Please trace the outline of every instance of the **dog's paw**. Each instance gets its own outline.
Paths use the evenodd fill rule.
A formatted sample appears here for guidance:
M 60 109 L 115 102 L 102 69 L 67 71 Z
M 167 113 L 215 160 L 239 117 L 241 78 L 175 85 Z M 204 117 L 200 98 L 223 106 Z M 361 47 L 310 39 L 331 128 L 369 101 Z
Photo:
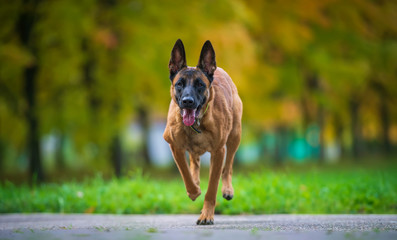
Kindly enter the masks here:
M 233 196 L 232 194 L 225 194 L 224 192 L 223 197 L 223 198 L 229 201 L 230 200 L 234 197 Z
M 214 215 L 212 214 L 205 214 L 205 211 L 202 212 L 200 216 L 196 223 L 198 225 L 213 225 L 214 223 Z
M 195 201 L 197 198 L 198 197 L 201 195 L 201 190 L 199 187 L 197 188 L 193 191 L 188 191 L 187 194 L 189 198 L 193 201 Z
M 223 199 L 224 197 L 226 200 L 230 200 L 232 199 L 234 195 L 234 191 L 233 188 L 222 188 Z

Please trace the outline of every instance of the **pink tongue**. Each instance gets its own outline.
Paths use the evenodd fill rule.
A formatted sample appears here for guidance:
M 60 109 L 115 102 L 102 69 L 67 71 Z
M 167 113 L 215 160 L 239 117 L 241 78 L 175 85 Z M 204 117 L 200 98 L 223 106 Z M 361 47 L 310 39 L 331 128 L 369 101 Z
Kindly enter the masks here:
M 194 124 L 195 120 L 195 114 L 196 110 L 194 109 L 183 109 L 182 115 L 183 117 L 183 121 L 186 126 L 190 126 Z

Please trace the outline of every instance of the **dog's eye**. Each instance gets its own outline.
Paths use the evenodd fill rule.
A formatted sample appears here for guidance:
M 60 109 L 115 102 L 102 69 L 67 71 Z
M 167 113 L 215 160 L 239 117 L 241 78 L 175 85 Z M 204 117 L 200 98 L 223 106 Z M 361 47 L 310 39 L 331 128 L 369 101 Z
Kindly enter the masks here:
M 205 88 L 205 84 L 203 83 L 199 80 L 197 80 L 196 83 L 196 87 L 201 88 Z
M 179 81 L 174 85 L 178 88 L 183 88 L 183 82 L 181 81 Z

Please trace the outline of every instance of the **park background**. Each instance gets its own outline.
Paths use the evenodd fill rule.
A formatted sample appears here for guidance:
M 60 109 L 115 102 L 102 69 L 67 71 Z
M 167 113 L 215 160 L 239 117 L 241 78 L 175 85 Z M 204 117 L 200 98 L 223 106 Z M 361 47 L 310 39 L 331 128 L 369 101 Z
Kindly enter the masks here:
M 210 40 L 215 48 L 217 65 L 227 71 L 234 81 L 244 104 L 242 142 L 236 157 L 237 186 L 253 185 L 252 194 L 258 195 L 257 204 L 249 202 L 239 208 L 220 207 L 220 213 L 264 212 L 397 212 L 396 148 L 397 144 L 397 5 L 395 1 L 349 0 L 323 0 L 209 1 L 78 0 L 17 0 L 0 2 L 0 166 L 2 198 L 0 212 L 37 211 L 134 213 L 159 212 L 195 212 L 200 204 L 189 207 L 183 186 L 166 143 L 162 137 L 170 100 L 168 63 L 172 46 L 179 37 L 185 44 L 188 65 L 196 66 L 203 42 Z M 173 190 L 167 196 L 181 195 L 181 207 L 154 204 L 168 199 L 163 195 L 155 197 L 139 208 L 139 203 L 114 203 L 108 208 L 97 199 L 112 199 L 116 196 L 146 200 L 147 193 L 164 190 L 164 180 L 172 181 Z M 264 205 L 261 201 L 272 196 L 281 196 Z M 81 203 L 89 191 L 96 197 Z M 339 205 L 329 206 L 329 200 L 339 199 Z M 308 202 L 293 198 L 285 200 L 285 196 L 291 194 Z M 208 165 L 209 155 L 204 155 L 203 166 Z M 314 207 L 317 202 L 310 198 L 325 202 Z M 39 201 L 27 203 L 33 197 Z

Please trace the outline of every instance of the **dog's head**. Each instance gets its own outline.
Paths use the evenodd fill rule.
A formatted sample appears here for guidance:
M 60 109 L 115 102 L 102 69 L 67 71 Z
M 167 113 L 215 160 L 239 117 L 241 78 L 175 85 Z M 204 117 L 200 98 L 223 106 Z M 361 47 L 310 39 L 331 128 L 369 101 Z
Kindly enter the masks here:
M 211 43 L 208 39 L 203 45 L 197 67 L 187 67 L 185 51 L 182 41 L 178 39 L 173 48 L 171 54 L 171 58 L 169 63 L 170 79 L 172 83 L 171 90 L 171 96 L 180 108 L 183 121 L 186 126 L 190 126 L 194 124 L 195 120 L 199 115 L 204 105 L 210 97 L 210 87 L 213 80 L 213 76 L 216 69 L 215 53 Z

